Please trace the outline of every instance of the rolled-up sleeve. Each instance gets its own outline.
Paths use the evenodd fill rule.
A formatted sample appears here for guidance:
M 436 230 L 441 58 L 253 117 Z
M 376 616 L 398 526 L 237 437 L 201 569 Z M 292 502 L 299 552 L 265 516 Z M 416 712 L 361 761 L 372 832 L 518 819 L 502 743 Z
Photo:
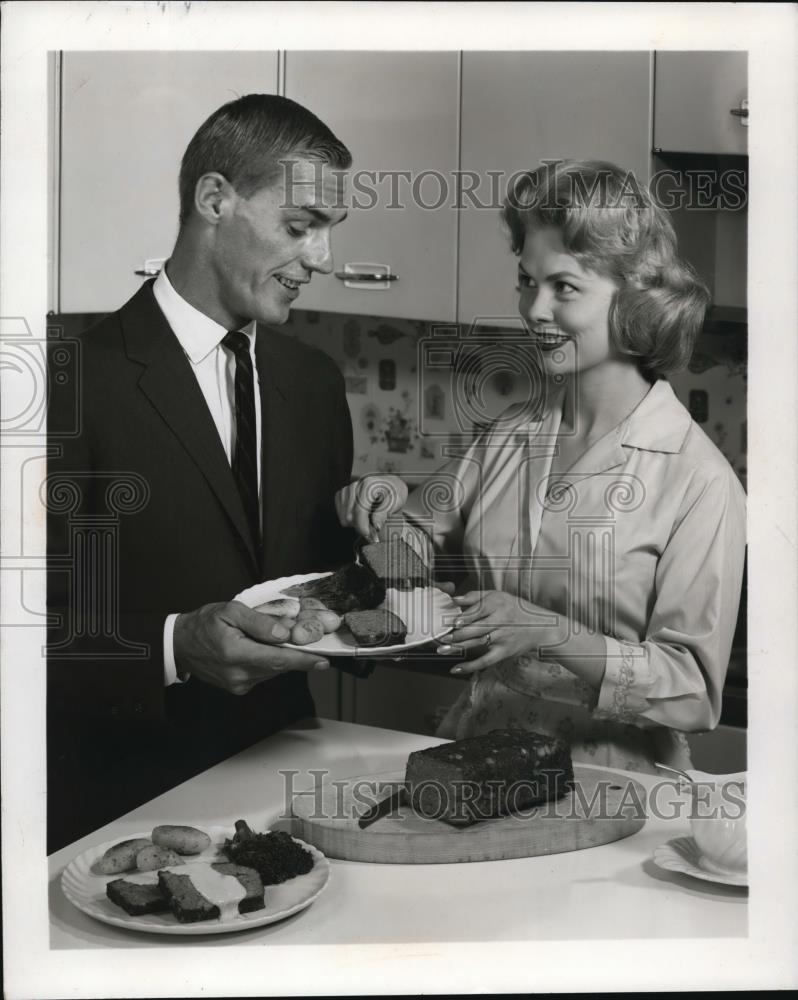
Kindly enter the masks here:
M 593 717 L 643 726 L 661 725 L 688 732 L 713 729 L 720 719 L 723 689 L 739 606 L 745 555 L 745 494 L 731 471 L 695 488 L 685 499 L 684 511 L 658 561 L 654 601 L 643 642 L 634 642 L 618 636 L 605 636 L 606 668 Z

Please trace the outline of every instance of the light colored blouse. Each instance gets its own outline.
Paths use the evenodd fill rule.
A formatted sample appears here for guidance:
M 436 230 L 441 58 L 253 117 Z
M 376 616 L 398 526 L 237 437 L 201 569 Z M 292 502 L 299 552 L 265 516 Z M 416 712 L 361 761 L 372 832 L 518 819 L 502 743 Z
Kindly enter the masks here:
M 677 766 L 691 766 L 685 733 L 713 729 L 720 719 L 723 688 L 739 604 L 745 548 L 745 493 L 729 464 L 676 398 L 668 381 L 658 380 L 630 416 L 592 446 L 565 474 L 549 475 L 562 413 L 562 391 L 555 392 L 541 419 L 509 413 L 413 492 L 404 513 L 412 525 L 423 528 L 439 552 L 461 553 L 468 578 L 458 591 L 498 589 L 523 597 L 604 638 L 607 665 L 599 691 L 556 663 L 523 654 L 478 673 L 443 721 L 438 735 L 459 738 L 502 728 L 528 728 L 567 739 L 574 759 L 632 770 L 655 771 L 654 760 Z

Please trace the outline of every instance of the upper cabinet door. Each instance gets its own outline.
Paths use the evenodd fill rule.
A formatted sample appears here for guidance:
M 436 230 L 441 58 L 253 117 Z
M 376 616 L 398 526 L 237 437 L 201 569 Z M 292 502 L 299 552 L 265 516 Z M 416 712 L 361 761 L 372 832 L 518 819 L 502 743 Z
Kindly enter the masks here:
M 178 227 L 178 178 L 181 156 L 198 126 L 219 106 L 249 92 L 277 93 L 277 52 L 169 52 L 66 52 L 62 56 L 60 195 L 60 293 L 54 307 L 61 312 L 105 312 L 117 309 L 139 288 L 144 277 L 136 274 L 147 260 L 161 261 L 171 253 Z
M 353 182 L 349 188 L 350 216 L 333 230 L 335 272 L 360 271 L 397 276 L 397 280 L 366 283 L 340 280 L 333 275 L 315 275 L 296 303 L 298 308 L 451 322 L 455 319 L 457 214 L 453 207 L 453 175 L 457 165 L 458 91 L 458 53 L 422 52 L 288 52 L 285 58 L 285 95 L 308 107 L 328 125 L 353 154 Z
M 608 160 L 633 171 L 640 180 L 648 181 L 650 166 L 650 54 L 643 52 L 542 52 L 482 53 L 463 53 L 461 159 L 465 182 L 470 172 L 478 178 L 473 197 L 464 194 L 459 243 L 460 266 L 458 319 L 460 323 L 513 324 L 517 321 L 516 264 L 500 224 L 499 209 L 512 173 L 537 167 L 544 160 L 574 158 Z
M 657 52 L 655 58 L 654 151 L 693 153 L 747 154 L 747 54 L 743 52 Z

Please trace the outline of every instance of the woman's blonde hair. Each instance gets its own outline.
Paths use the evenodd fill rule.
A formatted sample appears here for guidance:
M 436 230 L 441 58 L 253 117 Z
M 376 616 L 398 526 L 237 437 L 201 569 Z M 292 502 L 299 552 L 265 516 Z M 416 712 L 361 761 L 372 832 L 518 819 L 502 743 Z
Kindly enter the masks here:
M 612 343 L 618 352 L 638 359 L 639 368 L 650 380 L 687 367 L 711 297 L 708 290 L 690 265 L 678 257 L 676 236 L 667 212 L 654 202 L 646 186 L 639 183 L 632 173 L 607 162 L 566 160 L 548 163 L 513 178 L 501 214 L 508 229 L 513 252 L 520 256 L 528 230 L 538 228 L 557 228 L 567 252 L 587 268 L 617 280 L 620 285 L 610 309 L 609 324 Z

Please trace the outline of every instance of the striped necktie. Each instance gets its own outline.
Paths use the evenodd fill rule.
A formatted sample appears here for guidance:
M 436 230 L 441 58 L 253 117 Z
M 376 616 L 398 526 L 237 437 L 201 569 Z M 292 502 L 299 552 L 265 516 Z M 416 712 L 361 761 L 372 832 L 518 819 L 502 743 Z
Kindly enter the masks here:
M 222 344 L 233 353 L 236 361 L 235 376 L 235 398 L 236 440 L 232 469 L 250 526 L 255 545 L 259 546 L 261 538 L 259 503 L 255 394 L 255 383 L 249 338 L 241 331 L 231 331 L 222 339 Z

